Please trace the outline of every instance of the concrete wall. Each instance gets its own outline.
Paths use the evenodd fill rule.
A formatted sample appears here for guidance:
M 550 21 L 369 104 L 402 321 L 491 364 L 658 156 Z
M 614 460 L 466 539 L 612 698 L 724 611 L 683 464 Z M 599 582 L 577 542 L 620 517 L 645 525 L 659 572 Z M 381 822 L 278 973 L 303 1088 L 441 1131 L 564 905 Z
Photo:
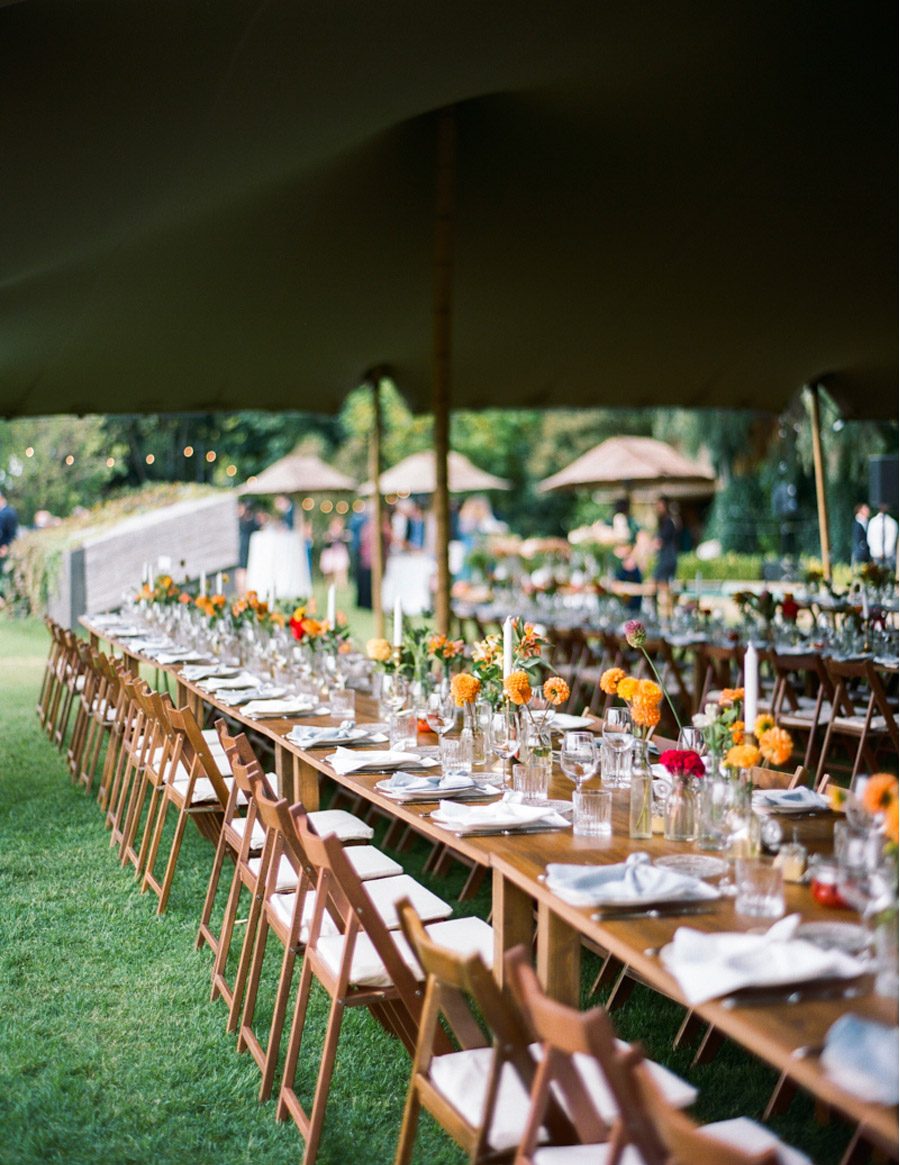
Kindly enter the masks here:
M 178 581 L 197 578 L 202 570 L 208 574 L 233 568 L 238 560 L 237 498 L 233 493 L 183 502 L 126 519 L 114 528 L 92 537 L 86 530 L 81 547 L 66 552 L 61 566 L 56 594 L 48 605 L 49 615 L 64 625 L 73 627 L 80 615 L 88 611 L 102 611 L 120 605 L 125 590 L 135 590 L 140 584 L 144 563 L 151 563 L 156 571 L 159 557 L 167 557 L 171 563 L 168 572 Z

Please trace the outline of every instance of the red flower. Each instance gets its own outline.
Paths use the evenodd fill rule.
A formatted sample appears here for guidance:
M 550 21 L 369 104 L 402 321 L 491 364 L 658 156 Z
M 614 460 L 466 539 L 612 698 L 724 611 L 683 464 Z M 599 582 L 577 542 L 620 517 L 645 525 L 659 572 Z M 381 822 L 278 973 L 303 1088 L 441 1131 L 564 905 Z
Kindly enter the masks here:
M 305 636 L 306 630 L 304 626 L 305 618 L 299 618 L 292 616 L 289 622 L 289 627 L 294 638 L 298 641 L 302 640 Z
M 664 751 L 660 756 L 660 762 L 671 775 L 683 775 L 702 778 L 705 774 L 705 767 L 699 754 L 693 750 L 680 750 L 675 749 Z
M 781 606 L 783 618 L 790 622 L 795 622 L 799 612 L 799 605 L 794 599 L 792 594 L 788 592 L 784 596 Z

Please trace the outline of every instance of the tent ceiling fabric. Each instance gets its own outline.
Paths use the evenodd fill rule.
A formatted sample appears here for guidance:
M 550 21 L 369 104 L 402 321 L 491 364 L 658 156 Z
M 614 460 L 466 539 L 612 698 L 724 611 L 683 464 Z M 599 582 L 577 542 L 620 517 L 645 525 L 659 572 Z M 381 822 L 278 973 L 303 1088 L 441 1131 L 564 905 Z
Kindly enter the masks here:
M 667 443 L 651 438 L 635 436 L 610 438 L 592 448 L 567 466 L 539 483 L 536 489 L 543 493 L 558 490 L 615 484 L 621 494 L 633 485 L 662 487 L 661 492 L 670 485 L 679 484 L 682 496 L 686 496 L 685 489 L 694 491 L 690 496 L 708 496 L 715 491 L 715 473 L 686 458 Z
M 247 407 L 334 410 L 370 366 L 387 365 L 415 408 L 429 407 L 436 109 L 458 105 L 457 211 L 455 224 L 453 384 L 456 407 L 671 404 L 779 409 L 803 384 L 820 378 L 850 415 L 896 416 L 896 10 L 881 0 L 650 0 L 632 4 L 531 0 L 299 4 L 294 0 L 25 0 L 0 6 L 0 155 L 3 167 L 3 213 L 0 217 L 0 414 L 210 410 Z

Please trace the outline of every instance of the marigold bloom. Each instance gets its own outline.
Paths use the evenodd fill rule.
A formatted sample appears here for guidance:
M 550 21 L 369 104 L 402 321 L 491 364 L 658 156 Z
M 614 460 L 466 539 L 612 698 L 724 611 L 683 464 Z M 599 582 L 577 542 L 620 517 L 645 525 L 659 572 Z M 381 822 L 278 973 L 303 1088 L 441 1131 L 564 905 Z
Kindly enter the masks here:
M 632 648 L 642 648 L 646 642 L 647 636 L 646 628 L 642 621 L 635 619 L 626 621 L 624 626 L 624 630 L 626 641 Z
M 626 674 L 622 668 L 614 667 L 603 672 L 600 678 L 599 684 L 600 688 L 605 694 L 616 695 L 619 683 L 626 678 Z
M 744 688 L 738 688 L 734 689 L 724 688 L 719 695 L 718 703 L 720 707 L 730 707 L 735 703 L 744 699 Z
M 368 641 L 366 647 L 366 653 L 368 658 L 376 662 L 386 662 L 391 658 L 392 650 L 391 646 L 387 639 L 383 638 L 373 638 Z
M 558 706 L 563 703 L 569 698 L 570 690 L 568 683 L 561 677 L 554 676 L 547 679 L 543 686 L 543 692 L 545 697 L 551 705 Z
M 759 741 L 765 732 L 775 727 L 775 720 L 769 713 L 763 713 L 757 716 L 753 729 L 753 733 Z
M 526 672 L 519 670 L 510 673 L 504 681 L 504 692 L 511 702 L 517 705 L 524 705 L 530 701 L 532 694 L 530 679 Z
M 636 696 L 635 698 L 643 701 L 660 703 L 663 698 L 663 693 L 658 684 L 651 680 L 647 679 L 642 679 L 638 681 Z
M 734 745 L 725 755 L 725 763 L 727 767 L 744 769 L 754 767 L 760 761 L 760 750 L 754 745 L 750 744 Z
M 639 681 L 633 677 L 626 676 L 619 682 L 616 694 L 625 701 L 629 702 L 635 698 L 638 690 Z
M 898 811 L 900 811 L 900 803 L 896 798 L 890 802 L 885 811 L 885 829 L 888 837 L 894 844 L 898 844 Z
M 475 676 L 468 673 L 460 673 L 451 678 L 451 692 L 456 706 L 461 707 L 467 704 L 474 702 L 481 688 L 480 680 Z
M 639 727 L 654 728 L 660 723 L 661 715 L 659 702 L 636 698 L 633 702 L 631 707 L 633 723 Z
M 789 733 L 785 729 L 773 726 L 758 735 L 760 753 L 765 760 L 772 764 L 779 765 L 785 764 L 790 758 L 793 752 L 793 742 Z
M 849 795 L 848 790 L 838 785 L 830 784 L 827 787 L 827 792 L 829 803 L 829 808 L 834 812 L 846 812 L 846 804 Z
M 866 783 L 863 795 L 863 807 L 871 813 L 877 813 L 886 811 L 892 802 L 896 802 L 898 795 L 898 782 L 896 777 L 887 773 L 878 773 L 871 776 Z
M 731 738 L 734 745 L 741 745 L 745 743 L 745 724 L 743 720 L 736 720 L 730 727 Z

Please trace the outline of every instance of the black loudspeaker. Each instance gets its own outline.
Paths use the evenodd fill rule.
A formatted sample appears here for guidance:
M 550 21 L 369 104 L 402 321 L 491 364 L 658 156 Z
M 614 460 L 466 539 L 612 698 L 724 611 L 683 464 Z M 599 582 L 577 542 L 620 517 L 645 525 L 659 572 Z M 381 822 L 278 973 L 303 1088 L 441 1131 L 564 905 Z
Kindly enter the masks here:
M 891 510 L 896 512 L 898 505 L 898 475 L 900 475 L 900 465 L 898 465 L 898 456 L 874 456 L 869 459 L 870 474 L 869 491 L 869 502 L 874 509 L 886 504 Z

